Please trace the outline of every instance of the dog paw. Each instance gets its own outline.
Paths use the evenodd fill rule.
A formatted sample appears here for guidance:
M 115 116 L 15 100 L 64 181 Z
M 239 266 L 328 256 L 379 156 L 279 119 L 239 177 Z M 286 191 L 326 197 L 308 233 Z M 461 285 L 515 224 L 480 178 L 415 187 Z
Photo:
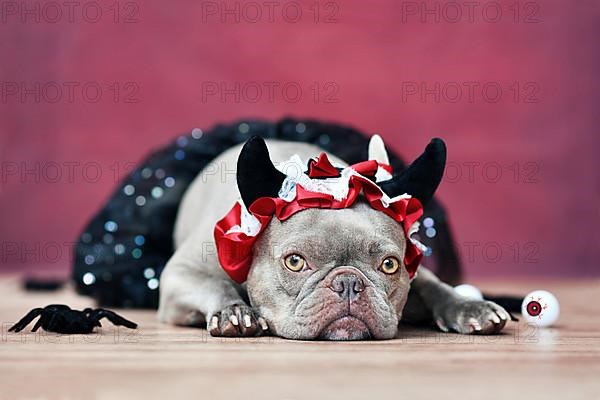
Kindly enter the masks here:
M 268 326 L 265 320 L 261 317 L 250 307 L 244 304 L 235 304 L 227 307 L 213 315 L 210 319 L 207 329 L 212 336 L 225 337 L 248 337 L 261 335 L 268 331 Z
M 463 334 L 495 334 L 500 332 L 511 318 L 510 314 L 502 307 L 490 301 L 466 300 L 464 301 L 454 302 L 439 310 L 434 311 L 434 320 L 437 325 L 442 331 L 447 332 L 451 331 Z

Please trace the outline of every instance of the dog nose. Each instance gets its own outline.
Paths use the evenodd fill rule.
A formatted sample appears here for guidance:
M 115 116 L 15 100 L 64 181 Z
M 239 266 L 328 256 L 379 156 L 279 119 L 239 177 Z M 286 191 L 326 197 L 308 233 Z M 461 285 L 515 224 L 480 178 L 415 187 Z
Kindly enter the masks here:
M 351 273 L 345 273 L 336 276 L 331 282 L 330 289 L 338 294 L 343 299 L 355 300 L 359 297 L 359 293 L 363 291 L 365 286 L 363 281 L 360 277 L 355 274 Z

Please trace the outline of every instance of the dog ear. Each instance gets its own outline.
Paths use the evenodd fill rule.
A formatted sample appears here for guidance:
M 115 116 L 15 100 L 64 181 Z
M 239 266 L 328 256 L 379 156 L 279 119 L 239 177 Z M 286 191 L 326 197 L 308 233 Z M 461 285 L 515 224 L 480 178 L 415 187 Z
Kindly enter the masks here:
M 382 164 L 390 165 L 390 164 L 388 155 L 382 138 L 378 134 L 374 134 L 370 139 L 368 149 L 368 160 L 374 160 Z
M 244 145 L 238 158 L 236 175 L 238 188 L 243 202 L 247 209 L 257 199 L 261 197 L 277 197 L 286 175 L 275 168 L 270 159 L 268 150 L 265 142 L 260 136 L 252 136 Z
M 424 205 L 431 199 L 441 180 L 443 175 L 446 161 L 446 147 L 444 141 L 438 138 L 433 138 L 424 151 L 405 171 L 388 181 L 381 182 L 379 187 L 390 197 L 395 197 L 406 193 L 418 199 Z

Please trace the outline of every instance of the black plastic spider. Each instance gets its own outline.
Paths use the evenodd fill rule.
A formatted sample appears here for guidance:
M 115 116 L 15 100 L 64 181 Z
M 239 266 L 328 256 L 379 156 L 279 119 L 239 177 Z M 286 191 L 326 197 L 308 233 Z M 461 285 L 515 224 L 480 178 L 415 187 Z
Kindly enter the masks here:
M 101 327 L 100 319 L 106 318 L 115 325 L 118 325 L 133 329 L 137 328 L 137 324 L 126 319 L 117 314 L 112 311 L 104 309 L 95 309 L 87 308 L 82 311 L 72 309 L 65 305 L 55 304 L 40 308 L 33 309 L 18 322 L 11 327 L 9 331 L 19 332 L 23 329 L 37 317 L 41 316 L 34 326 L 31 332 L 36 332 L 41 326 L 44 330 L 58 333 L 71 334 L 84 334 L 91 333 L 95 327 Z

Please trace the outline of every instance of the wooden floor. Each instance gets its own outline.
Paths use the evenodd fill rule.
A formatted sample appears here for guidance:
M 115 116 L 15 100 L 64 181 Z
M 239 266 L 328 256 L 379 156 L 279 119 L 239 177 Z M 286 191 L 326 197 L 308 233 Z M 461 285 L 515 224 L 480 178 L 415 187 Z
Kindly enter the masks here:
M 542 288 L 554 292 L 561 302 L 562 315 L 556 328 L 535 331 L 523 323 L 511 323 L 504 335 L 492 337 L 443 334 L 430 330 L 402 328 L 398 338 L 390 341 L 337 343 L 329 342 L 300 342 L 271 338 L 244 339 L 240 340 L 211 338 L 204 330 L 166 326 L 157 322 L 152 311 L 124 311 L 123 315 L 141 324 L 137 332 L 111 329 L 106 322 L 101 334 L 86 336 L 61 336 L 45 333 L 12 334 L 7 332 L 9 326 L 31 308 L 52 303 L 65 303 L 77 308 L 92 305 L 88 299 L 76 296 L 70 289 L 44 294 L 22 292 L 17 277 L 0 277 L 2 336 L 0 347 L 0 399 L 56 399 L 181 398 L 212 399 L 218 398 L 241 399 L 430 399 L 436 396 L 442 399 L 496 398 L 551 399 L 600 399 L 600 280 L 537 283 L 479 282 L 480 288 L 507 293 L 524 293 L 532 289 Z

